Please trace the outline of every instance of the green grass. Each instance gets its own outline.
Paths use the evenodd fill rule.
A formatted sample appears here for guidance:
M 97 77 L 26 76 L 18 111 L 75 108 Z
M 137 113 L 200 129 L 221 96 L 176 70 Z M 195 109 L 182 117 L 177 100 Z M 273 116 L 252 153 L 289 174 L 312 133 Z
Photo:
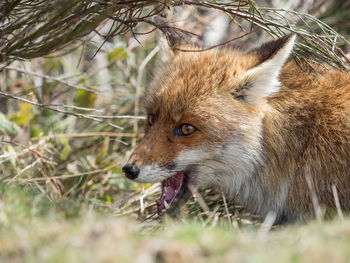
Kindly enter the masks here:
M 276 228 L 268 232 L 264 231 L 259 226 L 248 225 L 238 228 L 231 227 L 221 220 L 215 227 L 194 219 L 177 219 L 165 218 L 161 225 L 153 222 L 141 223 L 130 218 L 113 216 L 112 212 L 98 212 L 87 204 L 83 204 L 70 200 L 52 200 L 28 187 L 4 184 L 0 188 L 0 262 L 268 262 L 350 262 L 350 220 L 338 221 L 314 222 L 304 225 L 293 225 Z

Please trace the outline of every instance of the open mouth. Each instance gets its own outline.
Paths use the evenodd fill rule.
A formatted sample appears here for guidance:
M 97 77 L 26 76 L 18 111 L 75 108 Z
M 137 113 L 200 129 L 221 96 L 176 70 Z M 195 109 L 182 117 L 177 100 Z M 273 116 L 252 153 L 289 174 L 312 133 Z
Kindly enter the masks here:
M 189 191 L 187 187 L 188 179 L 184 172 L 179 172 L 172 176 L 162 182 L 162 192 L 160 198 L 157 202 L 157 211 L 159 215 L 160 215 L 166 211 L 171 210 L 177 206 L 180 200 L 186 200 L 189 195 L 184 193 L 189 192 Z

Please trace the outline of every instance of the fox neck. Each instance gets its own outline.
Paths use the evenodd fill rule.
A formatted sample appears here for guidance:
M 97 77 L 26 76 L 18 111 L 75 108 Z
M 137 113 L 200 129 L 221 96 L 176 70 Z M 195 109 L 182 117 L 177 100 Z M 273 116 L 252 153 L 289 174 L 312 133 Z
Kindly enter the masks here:
M 247 125 L 247 129 L 244 140 L 234 138 L 218 148 L 217 153 L 215 158 L 210 158 L 200 167 L 198 173 L 202 176 L 209 176 L 203 181 L 213 181 L 225 195 L 236 202 L 246 206 L 249 210 L 258 212 L 265 213 L 262 209 L 265 202 L 265 192 L 259 171 L 264 165 L 264 155 L 262 145 L 263 121 L 265 108 L 269 105 L 263 105 L 264 111 L 261 111 L 261 115 L 251 120 L 254 125 Z
M 265 113 L 262 124 L 263 129 L 262 134 L 262 145 L 263 161 L 257 170 L 254 176 L 254 182 L 259 182 L 260 191 L 263 193 L 263 197 L 259 203 L 263 209 L 256 208 L 260 214 L 265 215 L 270 212 L 274 213 L 277 221 L 284 220 L 282 217 L 288 218 L 289 221 L 300 220 L 304 220 L 307 206 L 311 205 L 311 201 L 306 206 L 309 190 L 306 185 L 305 177 L 310 175 L 304 173 L 303 161 L 311 133 L 305 129 L 313 122 L 312 112 L 307 110 L 308 104 L 296 94 L 288 92 L 289 88 L 281 87 L 281 91 L 268 101 L 270 107 Z M 297 121 L 296 115 L 303 113 L 303 119 Z M 314 155 L 313 158 L 318 158 Z
M 290 120 L 290 116 L 287 115 L 289 105 L 279 105 L 267 103 L 263 108 L 264 115 L 262 117 L 256 132 L 261 134 L 260 139 L 259 146 L 255 147 L 248 147 L 244 143 L 240 144 L 234 141 L 226 146 L 228 152 L 223 156 L 230 156 L 236 161 L 241 155 L 242 157 L 237 168 L 234 162 L 231 162 L 231 166 L 226 172 L 231 174 L 231 176 L 222 176 L 219 182 L 221 190 L 237 202 L 243 205 L 250 211 L 255 212 L 264 217 L 269 213 L 275 214 L 277 221 L 281 221 L 286 216 L 289 220 L 302 219 L 298 213 L 288 211 L 288 196 L 290 193 L 290 181 L 297 166 L 295 159 L 295 152 L 299 152 L 302 157 L 303 142 L 306 138 L 303 139 L 299 129 Z M 285 109 L 285 112 L 281 112 L 281 108 Z

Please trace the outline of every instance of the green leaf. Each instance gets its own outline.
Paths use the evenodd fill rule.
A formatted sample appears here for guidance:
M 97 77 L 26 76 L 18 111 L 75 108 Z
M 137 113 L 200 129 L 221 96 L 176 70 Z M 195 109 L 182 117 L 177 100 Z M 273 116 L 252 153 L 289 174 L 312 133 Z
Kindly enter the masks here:
M 98 96 L 94 93 L 83 90 L 78 90 L 76 91 L 75 106 L 81 107 L 92 108 L 93 108 L 97 97 Z
M 43 131 L 42 130 L 41 126 L 36 124 L 36 125 L 31 126 L 30 132 L 30 136 L 31 138 L 39 136 Z
M 34 118 L 33 109 L 33 105 L 24 102 L 20 104 L 20 111 L 14 114 L 10 119 L 18 125 L 23 127 L 24 126 L 28 124 L 28 122 Z
M 122 46 L 120 46 L 118 47 L 112 51 L 108 53 L 108 59 L 109 61 L 116 60 L 125 60 L 128 56 L 127 52 L 126 52 L 124 47 Z
M 61 60 L 57 58 L 49 58 L 44 60 L 43 66 L 42 66 L 45 71 L 48 72 L 56 70 L 58 73 L 61 69 L 62 70 L 63 65 Z
M 108 204 L 113 204 L 113 197 L 111 195 L 107 195 L 106 198 L 107 205 Z
M 13 146 L 9 144 L 7 144 L 5 151 L 4 150 L 3 155 L 8 156 L 4 159 L 6 160 L 3 159 L 2 161 L 9 161 L 14 168 L 17 168 L 16 161 L 17 163 L 16 154 L 17 153 Z
M 67 139 L 62 136 L 60 138 L 61 145 L 62 143 L 64 147 L 60 154 L 60 159 L 62 160 L 66 160 L 68 156 L 71 151 L 71 146 L 70 148 L 69 141 Z
M 16 124 L 6 119 L 6 116 L 4 114 L 0 113 L 0 133 L 8 135 L 16 135 L 20 129 Z

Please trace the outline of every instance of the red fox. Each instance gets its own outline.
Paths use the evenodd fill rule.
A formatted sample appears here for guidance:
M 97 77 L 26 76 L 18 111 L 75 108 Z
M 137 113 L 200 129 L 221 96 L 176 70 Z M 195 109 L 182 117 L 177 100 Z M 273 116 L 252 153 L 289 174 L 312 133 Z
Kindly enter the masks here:
M 334 209 L 336 204 L 334 194 L 339 198 L 340 206 L 344 211 L 350 210 L 350 75 L 341 69 L 328 69 L 315 65 L 307 69 L 298 66 L 295 60 L 290 56 L 295 40 L 295 35 L 288 35 L 247 52 L 229 47 L 224 47 L 198 52 L 189 52 L 173 51 L 170 61 L 163 67 L 155 79 L 147 98 L 147 121 L 145 125 L 145 136 L 133 152 L 127 164 L 123 165 L 123 171 L 128 178 L 138 182 L 162 182 L 162 192 L 157 208 L 159 214 L 187 200 L 190 195 L 190 185 L 196 189 L 209 185 L 218 187 L 228 196 L 251 211 L 264 217 L 270 212 L 276 216 L 276 222 L 304 220 L 314 215 L 315 201 L 322 208 Z

